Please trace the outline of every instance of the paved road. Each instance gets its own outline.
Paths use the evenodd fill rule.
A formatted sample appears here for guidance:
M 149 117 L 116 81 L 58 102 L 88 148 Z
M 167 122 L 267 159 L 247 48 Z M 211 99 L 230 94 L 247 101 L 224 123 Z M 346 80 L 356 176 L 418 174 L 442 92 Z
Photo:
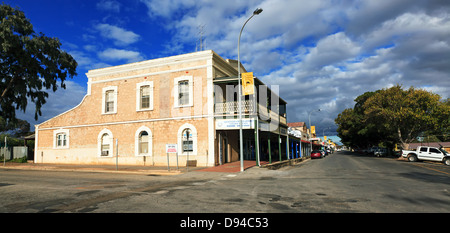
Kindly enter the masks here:
M 252 168 L 243 173 L 192 172 L 175 176 L 154 176 L 129 174 L 8 170 L 0 169 L 0 212 L 30 213 L 41 212 L 139 212 L 151 213 L 170 212 L 215 212 L 219 213 L 236 212 L 266 213 L 355 212 L 446 212 L 450 212 L 450 167 L 436 163 L 412 163 L 391 159 L 362 156 L 347 152 L 339 152 L 322 159 L 308 160 L 298 165 L 275 170 Z

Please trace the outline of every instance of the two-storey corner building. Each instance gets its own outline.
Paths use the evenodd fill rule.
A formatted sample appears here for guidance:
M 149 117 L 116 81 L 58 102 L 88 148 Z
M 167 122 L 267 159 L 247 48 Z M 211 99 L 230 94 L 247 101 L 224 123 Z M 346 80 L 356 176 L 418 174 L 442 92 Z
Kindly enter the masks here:
M 145 165 L 167 166 L 166 144 L 177 144 L 179 165 L 184 166 L 190 159 L 200 166 L 211 166 L 239 160 L 239 125 L 235 126 L 237 118 L 237 62 L 233 60 L 225 60 L 214 52 L 210 50 L 88 71 L 88 87 L 87 94 L 78 106 L 36 126 L 35 163 L 107 164 Z M 245 159 L 267 159 L 265 155 L 271 153 L 286 157 L 287 148 L 286 103 L 268 88 L 256 88 L 264 99 L 243 98 L 244 146 Z M 255 85 L 265 87 L 260 80 L 255 78 Z M 171 162 L 176 160 L 176 154 L 169 154 Z
M 241 108 L 243 135 L 243 156 L 245 160 L 255 160 L 257 164 L 261 161 L 266 161 L 270 162 L 288 159 L 287 128 L 286 103 L 283 99 L 279 97 L 278 90 L 274 91 L 255 77 L 254 82 L 255 89 L 253 95 L 243 96 L 241 102 Z M 216 153 L 216 163 L 221 164 L 239 160 L 239 106 L 237 94 L 238 94 L 238 75 L 230 77 L 228 76 L 214 78 L 215 96 L 215 107 L 214 112 L 215 116 L 216 148 L 218 153 Z

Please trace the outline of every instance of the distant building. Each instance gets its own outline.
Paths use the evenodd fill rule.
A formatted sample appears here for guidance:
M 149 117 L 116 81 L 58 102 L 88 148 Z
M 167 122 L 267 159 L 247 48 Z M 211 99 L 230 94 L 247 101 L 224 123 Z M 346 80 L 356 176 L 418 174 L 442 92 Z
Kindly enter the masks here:
M 321 145 L 315 143 L 311 145 L 311 139 L 314 139 L 310 135 L 310 131 L 306 126 L 305 122 L 292 122 L 287 124 L 289 128 L 290 150 L 291 158 L 296 158 L 301 157 L 310 156 L 311 151 L 311 146 L 314 151 L 314 149 L 320 149 Z

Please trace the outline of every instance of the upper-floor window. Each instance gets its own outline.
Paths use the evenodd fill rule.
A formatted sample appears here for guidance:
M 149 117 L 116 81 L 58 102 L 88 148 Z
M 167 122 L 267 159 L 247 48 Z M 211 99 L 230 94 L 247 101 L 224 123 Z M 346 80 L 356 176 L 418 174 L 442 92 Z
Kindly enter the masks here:
M 114 112 L 114 91 L 110 90 L 111 91 L 106 91 L 105 96 L 105 113 L 109 113 Z
M 189 81 L 185 80 L 178 82 L 178 104 L 179 106 L 188 105 L 189 103 Z
M 138 83 L 136 87 L 136 111 L 140 111 L 153 110 L 153 83 L 152 81 L 148 81 L 146 82 Z
M 103 88 L 102 93 L 102 114 L 112 114 L 117 113 L 117 86 L 110 86 L 112 87 L 107 87 Z
M 150 88 L 147 84 L 147 86 L 142 86 L 140 89 L 141 109 L 148 109 L 150 106 Z
M 193 106 L 193 81 L 192 76 L 182 76 L 184 77 L 175 78 L 174 81 L 174 107 L 188 107 Z

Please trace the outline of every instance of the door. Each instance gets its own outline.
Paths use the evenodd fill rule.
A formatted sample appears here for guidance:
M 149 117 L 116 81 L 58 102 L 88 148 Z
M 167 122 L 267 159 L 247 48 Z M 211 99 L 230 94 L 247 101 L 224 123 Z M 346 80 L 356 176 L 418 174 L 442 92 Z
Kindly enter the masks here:
M 224 163 L 228 163 L 229 161 L 228 146 L 229 148 L 228 141 L 227 137 L 223 137 L 223 153 Z
M 417 152 L 418 158 L 420 159 L 424 158 L 422 159 L 426 159 L 428 158 L 427 153 L 428 155 L 428 147 L 420 147 L 420 148 Z
M 219 132 L 218 138 L 219 136 L 219 157 L 218 162 L 219 160 L 219 165 L 222 165 L 223 163 L 223 150 L 224 146 L 223 141 L 223 137 Z
M 429 148 L 429 150 L 428 155 L 430 160 L 437 161 L 442 161 L 443 157 L 443 153 L 436 148 Z

